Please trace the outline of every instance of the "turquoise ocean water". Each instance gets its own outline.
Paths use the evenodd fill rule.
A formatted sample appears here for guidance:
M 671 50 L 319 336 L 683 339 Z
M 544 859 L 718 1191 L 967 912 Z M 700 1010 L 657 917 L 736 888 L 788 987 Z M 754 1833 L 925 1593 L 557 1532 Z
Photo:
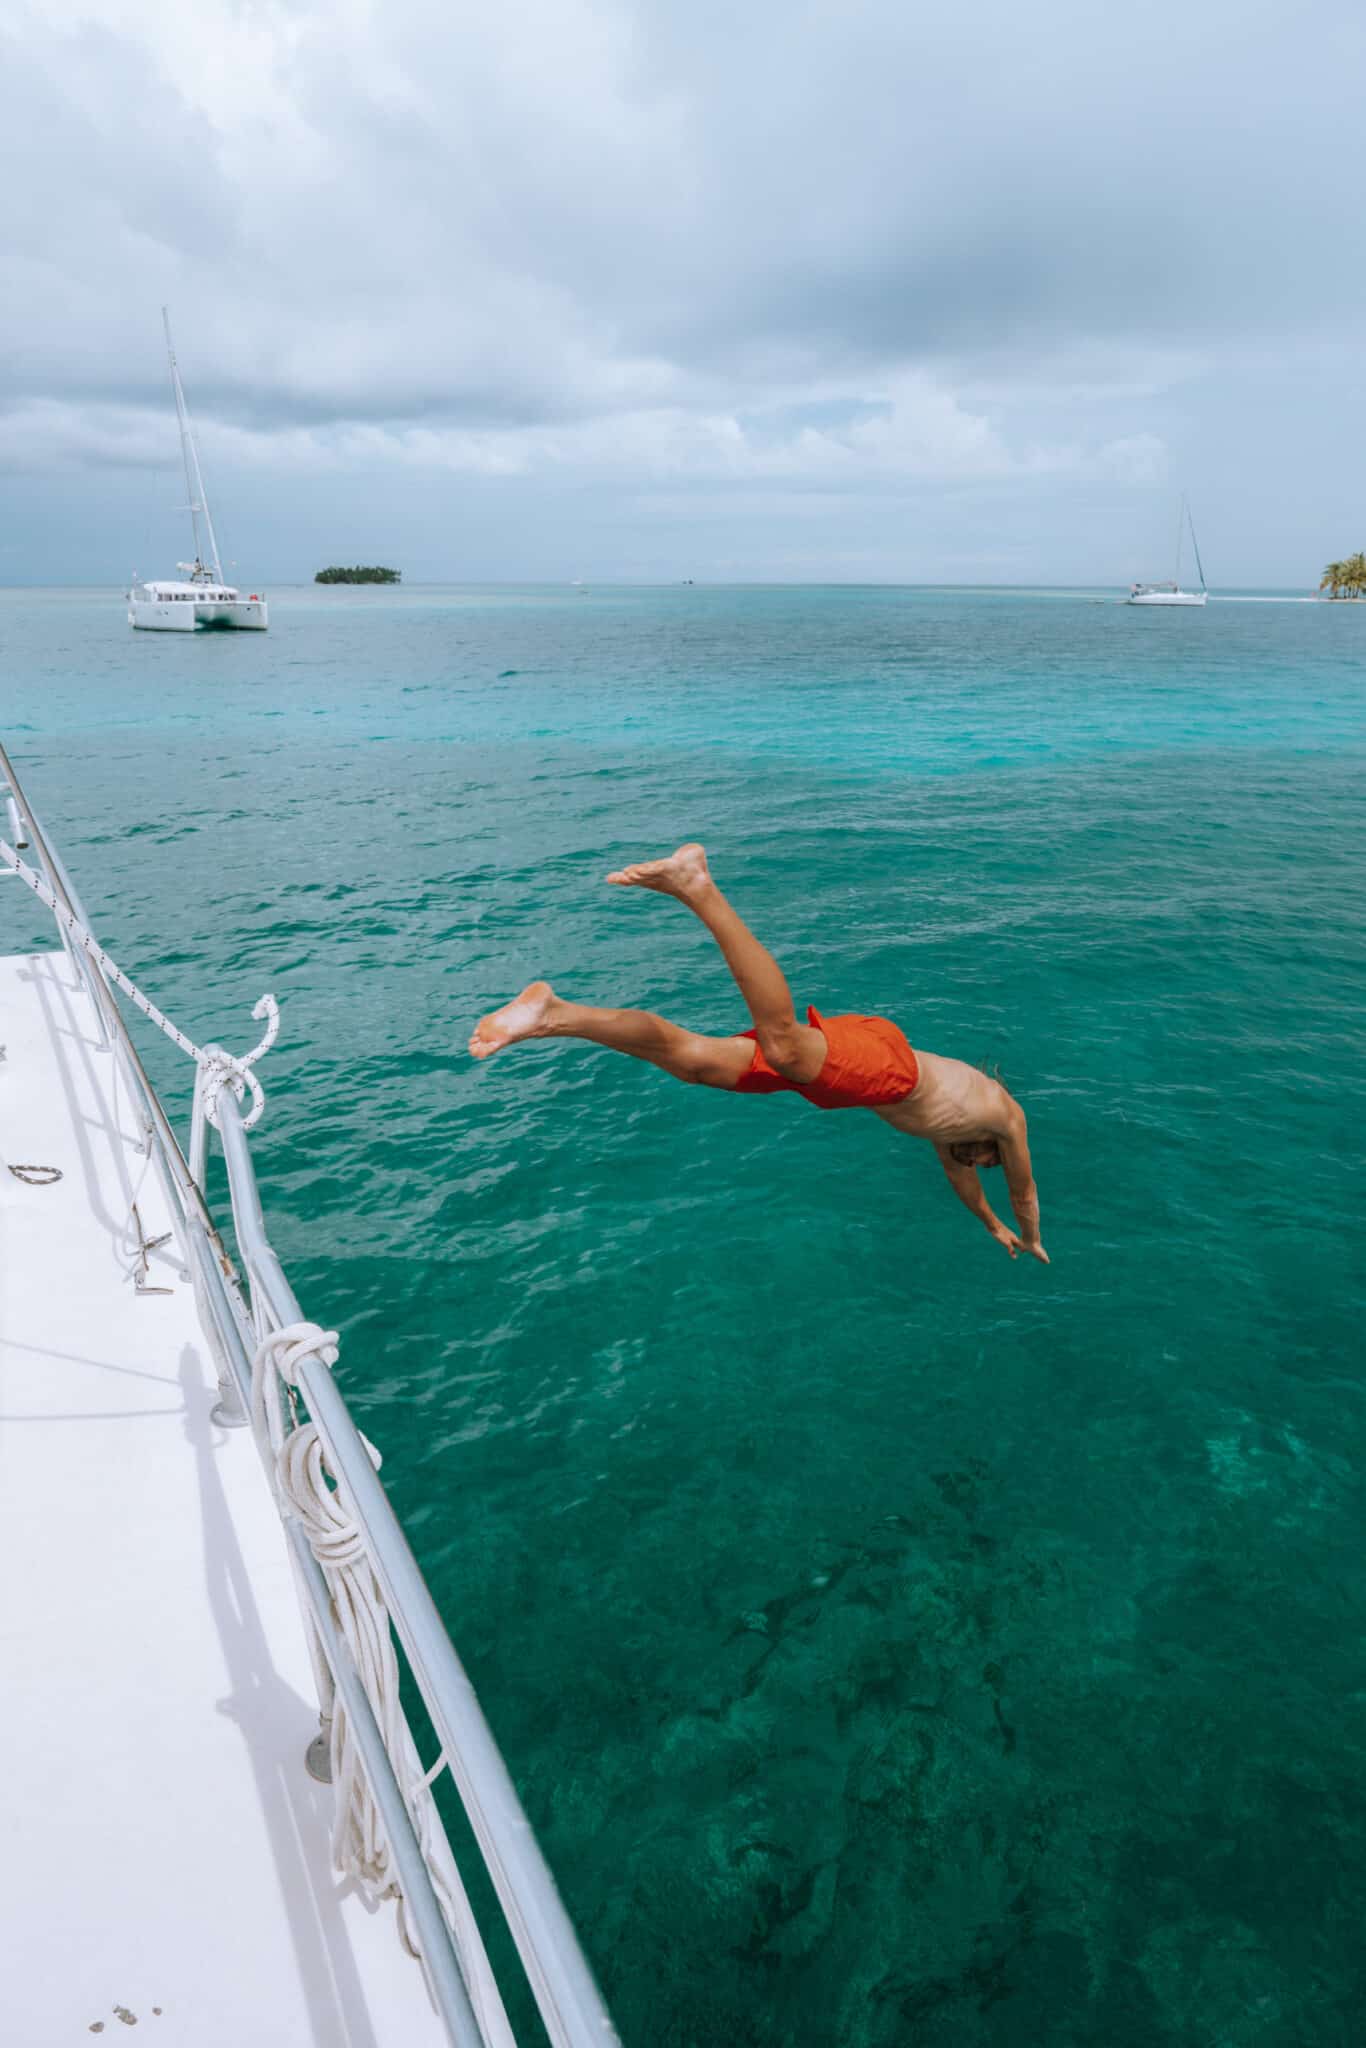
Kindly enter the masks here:
M 1213 601 L 1204 613 L 1132 612 L 1090 593 L 673 589 L 281 593 L 267 638 L 134 636 L 113 593 L 0 595 L 0 725 L 113 953 L 192 1034 L 246 1046 L 254 997 L 273 987 L 285 1013 L 256 1154 L 276 1241 L 309 1313 L 344 1332 L 342 1377 L 499 1736 L 630 2048 L 1002 2048 L 1031 2043 L 1258 2048 L 1360 2043 L 1366 2018 L 1366 1662 L 1361 1075 L 1366 954 L 1366 607 Z M 606 870 L 703 838 L 718 878 L 786 966 L 800 1003 L 891 1013 L 915 1043 L 998 1066 L 1028 1110 L 1051 1269 L 1012 1264 L 951 1199 L 930 1152 L 866 1117 L 704 1092 L 593 1048 L 537 1045 L 476 1068 L 462 1050 L 474 1019 L 536 975 L 587 1001 L 641 1004 L 719 1032 L 745 1022 L 707 935 L 673 904 L 604 888 Z M 0 896 L 3 950 L 50 941 L 41 912 Z M 184 1063 L 151 1040 L 153 1069 L 183 1111 Z

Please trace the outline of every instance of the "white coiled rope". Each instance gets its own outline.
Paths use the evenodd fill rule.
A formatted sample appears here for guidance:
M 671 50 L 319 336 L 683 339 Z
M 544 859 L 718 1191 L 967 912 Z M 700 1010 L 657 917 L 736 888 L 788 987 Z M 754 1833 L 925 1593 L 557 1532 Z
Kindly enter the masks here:
M 328 1369 L 338 1361 L 337 1334 L 305 1320 L 268 1333 L 252 1358 L 252 1424 L 259 1437 L 270 1447 L 280 1510 L 299 1521 L 325 1577 L 336 1617 L 389 1753 L 443 1912 L 455 1938 L 467 1989 L 489 2048 L 514 2048 L 513 2039 L 464 1888 L 435 1815 L 430 1786 L 447 1761 L 443 1752 L 425 1772 L 401 1704 L 399 1671 L 387 1607 L 361 1530 L 327 1471 L 323 1442 L 314 1422 L 299 1423 L 294 1397 L 299 1366 L 305 1357 L 317 1357 Z M 334 1698 L 331 1731 L 334 1863 L 374 1901 L 394 1898 L 402 1943 L 416 1957 L 421 1953 L 407 1918 L 388 1841 L 341 1698 Z M 379 1451 L 362 1436 L 373 1466 L 380 1466 Z M 288 1393 L 288 1420 L 281 1384 Z
M 246 1055 L 234 1056 L 217 1044 L 200 1047 L 179 1030 L 124 973 L 36 871 L 6 842 L 0 839 L 0 858 L 52 912 L 61 928 L 171 1041 L 195 1060 L 200 1070 L 197 1082 L 207 1120 L 217 1128 L 216 1107 L 221 1091 L 226 1085 L 240 1104 L 249 1088 L 253 1105 L 244 1119 L 244 1128 L 254 1127 L 264 1110 L 265 1096 L 253 1067 L 273 1047 L 279 1030 L 279 1009 L 273 994 L 263 994 L 250 1013 L 254 1022 L 266 1021 L 266 1029 L 258 1045 Z

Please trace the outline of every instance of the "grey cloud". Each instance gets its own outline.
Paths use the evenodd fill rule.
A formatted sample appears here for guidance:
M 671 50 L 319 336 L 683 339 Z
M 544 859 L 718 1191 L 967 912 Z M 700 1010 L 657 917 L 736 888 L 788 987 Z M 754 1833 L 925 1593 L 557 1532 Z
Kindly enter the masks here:
M 299 472 L 343 468 L 711 481 L 885 493 L 899 479 L 1108 478 L 1115 489 L 1166 488 L 1170 439 L 1190 462 L 1222 460 L 1224 391 L 1267 387 L 1324 348 L 1350 351 L 1366 319 L 1366 282 L 1343 248 L 1338 208 L 1363 168 L 1358 97 L 1366 24 L 1325 7 L 1160 1 L 1139 16 L 1061 0 L 1030 10 L 993 0 L 956 14 L 882 0 L 803 8 L 531 0 L 505 11 L 395 1 L 372 12 L 206 0 L 190 55 L 157 0 L 85 0 L 81 24 L 34 13 L 0 42 L 0 118 L 6 190 L 0 462 L 18 470 L 167 459 L 158 305 L 171 300 L 191 393 L 219 463 Z M 1203 430 L 1189 393 L 1209 395 Z
M 1142 18 L 1065 6 L 1030 12 L 989 0 L 958 24 L 893 5 L 791 11 L 761 3 L 707 17 L 690 8 L 539 7 L 492 30 L 487 16 L 397 5 L 359 34 L 334 14 L 280 16 L 274 79 L 294 118 L 283 137 L 234 120 L 228 142 L 156 76 L 157 38 L 32 30 L 6 72 L 10 146 L 40 202 L 13 230 L 29 287 L 21 305 L 49 331 L 36 343 L 12 297 L 9 335 L 16 390 L 144 397 L 153 387 L 126 314 L 131 285 L 156 282 L 211 316 L 197 343 L 201 396 L 244 420 L 423 416 L 527 422 L 665 396 L 670 382 L 728 383 L 752 399 L 775 370 L 854 370 L 1089 334 L 1155 342 L 1220 332 L 1301 332 L 1364 309 L 1359 267 L 1334 260 L 1323 195 L 1350 187 L 1363 155 L 1355 102 L 1364 31 L 1337 17 L 1316 37 L 1311 10 L 1151 7 Z

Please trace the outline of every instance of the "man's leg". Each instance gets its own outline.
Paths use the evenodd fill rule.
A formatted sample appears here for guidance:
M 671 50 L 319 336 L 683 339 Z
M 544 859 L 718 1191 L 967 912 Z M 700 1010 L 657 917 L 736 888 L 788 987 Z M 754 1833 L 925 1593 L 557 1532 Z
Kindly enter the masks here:
M 761 1050 L 773 1070 L 790 1081 L 815 1081 L 825 1061 L 828 1046 L 822 1032 L 798 1021 L 788 984 L 776 960 L 748 929 L 710 877 L 702 846 L 688 843 L 666 859 L 631 866 L 607 876 L 616 885 L 648 888 L 675 897 L 694 911 L 714 937 L 749 1008 Z
M 686 1082 L 732 1090 L 753 1063 L 753 1043 L 744 1037 L 716 1038 L 694 1033 L 646 1011 L 599 1008 L 562 1001 L 546 982 L 533 983 L 508 1005 L 482 1020 L 468 1042 L 473 1057 L 486 1058 L 509 1045 L 533 1038 L 576 1038 L 612 1048 L 655 1065 Z

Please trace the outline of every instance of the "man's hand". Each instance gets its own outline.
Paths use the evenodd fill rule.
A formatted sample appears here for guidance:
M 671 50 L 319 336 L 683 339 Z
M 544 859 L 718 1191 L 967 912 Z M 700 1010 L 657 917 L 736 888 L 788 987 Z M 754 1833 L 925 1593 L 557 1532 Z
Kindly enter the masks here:
M 1013 1260 L 1022 1250 L 1044 1265 L 1051 1263 L 1039 1239 L 1025 1240 L 994 1216 L 987 1226 L 990 1235 L 1007 1250 Z

